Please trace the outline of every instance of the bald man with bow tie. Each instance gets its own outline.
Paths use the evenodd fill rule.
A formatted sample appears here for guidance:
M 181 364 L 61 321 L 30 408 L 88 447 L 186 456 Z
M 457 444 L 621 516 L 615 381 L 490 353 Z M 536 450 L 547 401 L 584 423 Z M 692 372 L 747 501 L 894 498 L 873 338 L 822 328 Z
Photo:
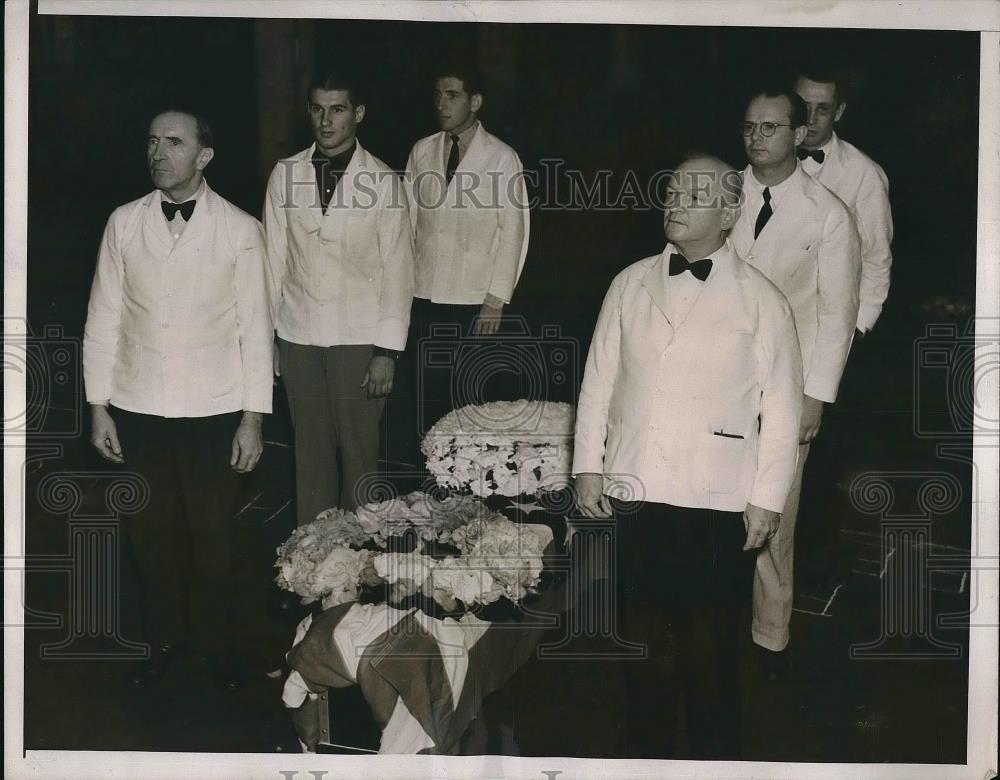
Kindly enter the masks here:
M 619 628 L 624 639 L 647 646 L 647 659 L 627 662 L 628 757 L 667 758 L 675 756 L 674 732 L 681 700 L 685 707 L 690 757 L 701 759 L 740 759 L 739 621 L 742 608 L 749 608 L 757 551 L 775 534 L 795 470 L 802 388 L 801 360 L 790 306 L 778 289 L 737 255 L 726 235 L 738 217 L 738 173 L 717 159 L 700 156 L 684 161 L 671 178 L 665 221 L 668 244 L 662 253 L 629 266 L 615 278 L 602 306 L 589 352 L 577 412 L 573 469 L 579 510 L 587 517 L 615 515 Z M 633 512 L 618 503 L 622 488 L 639 503 Z

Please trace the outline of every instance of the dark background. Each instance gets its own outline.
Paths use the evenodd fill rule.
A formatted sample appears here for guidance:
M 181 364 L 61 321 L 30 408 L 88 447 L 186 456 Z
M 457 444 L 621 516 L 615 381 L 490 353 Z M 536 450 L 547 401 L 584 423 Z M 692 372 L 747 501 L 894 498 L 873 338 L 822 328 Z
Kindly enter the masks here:
M 80 340 L 101 231 L 112 209 L 151 190 L 145 162 L 145 136 L 151 115 L 170 102 L 194 104 L 210 115 L 216 130 L 216 155 L 206 175 L 218 193 L 259 217 L 266 178 L 275 161 L 311 143 L 304 106 L 306 79 L 317 65 L 350 63 L 362 74 L 367 113 L 358 135 L 365 148 L 400 170 L 414 141 L 433 132 L 432 65 L 443 53 L 466 52 L 486 76 L 484 126 L 516 149 L 528 171 L 557 158 L 589 180 L 600 170 L 612 170 L 612 193 L 630 171 L 642 184 L 692 146 L 716 152 L 742 168 L 745 161 L 737 129 L 747 84 L 808 54 L 841 59 L 853 75 L 847 112 L 837 131 L 880 163 L 889 177 L 895 233 L 891 292 L 875 331 L 853 350 L 838 402 L 825 411 L 823 431 L 813 448 L 802 499 L 816 521 L 799 525 L 797 589 L 823 607 L 825 577 L 852 576 L 832 619 L 794 624 L 800 673 L 789 688 L 752 691 L 750 757 L 769 760 L 965 762 L 966 656 L 953 661 L 847 663 L 846 643 L 872 640 L 879 632 L 879 517 L 857 512 L 848 490 L 855 476 L 871 471 L 951 472 L 961 480 L 964 501 L 933 516 L 933 542 L 954 555 L 969 551 L 971 469 L 964 460 L 972 438 L 952 414 L 959 393 L 968 400 L 972 373 L 922 372 L 918 356 L 929 325 L 944 324 L 964 333 L 975 306 L 979 39 L 974 32 L 712 28 L 624 25 L 515 25 L 446 23 L 34 16 L 30 33 L 28 263 L 28 320 L 33 334 L 58 325 L 63 339 Z M 248 751 L 297 748 L 276 689 L 240 703 L 203 703 L 196 679 L 163 700 L 129 701 L 116 694 L 114 667 L 39 660 L 38 643 L 53 639 L 53 631 L 27 631 L 26 746 L 35 748 Z M 575 380 L 546 393 L 553 400 L 573 400 L 601 298 L 618 270 L 663 248 L 662 216 L 655 208 L 614 211 L 533 210 L 526 267 L 508 312 L 523 315 L 532 329 L 554 322 L 579 346 Z M 82 435 L 89 423 L 78 386 L 28 396 L 49 404 L 39 418 L 52 430 L 75 418 L 80 434 L 60 441 L 61 457 L 29 469 L 26 513 L 31 554 L 63 554 L 66 548 L 66 518 L 40 508 L 34 490 L 51 469 L 107 470 Z M 255 566 L 267 573 L 274 547 L 291 531 L 291 517 L 270 514 L 290 493 L 290 450 L 270 446 L 249 490 L 264 541 Z M 587 690 L 574 682 L 560 689 L 555 716 L 536 700 L 521 708 L 534 735 L 568 729 L 566 740 L 537 747 L 547 755 L 601 755 L 599 733 L 590 744 L 568 712 L 591 713 L 602 701 L 575 702 L 566 690 Z M 42 573 L 29 575 L 30 604 L 54 614 L 67 612 L 65 584 Z M 969 598 L 957 575 L 934 579 L 935 611 L 965 608 Z M 269 441 L 289 442 L 287 411 L 279 388 L 264 434 Z M 125 573 L 122 587 L 125 636 L 136 637 L 134 585 Z M 918 435 L 929 418 L 951 437 Z M 955 443 L 956 459 L 945 459 L 936 447 L 945 440 Z M 92 713 L 95 728 L 79 729 L 81 709 Z M 897 499 L 912 508 L 920 503 L 915 490 Z M 952 356 L 961 339 L 945 338 Z
M 100 234 L 111 209 L 149 191 L 143 140 L 152 112 L 180 98 L 209 112 L 216 129 L 216 156 L 206 173 L 214 189 L 254 215 L 260 214 L 266 176 L 275 161 L 311 143 L 304 108 L 305 80 L 316 65 L 349 63 L 362 75 L 367 114 L 358 134 L 364 146 L 400 170 L 414 141 L 435 131 L 431 102 L 433 61 L 445 52 L 469 53 L 486 75 L 483 124 L 517 150 L 527 170 L 538 170 L 540 160 L 558 158 L 590 179 L 598 169 L 611 169 L 614 192 L 630 169 L 643 185 L 650 175 L 675 163 L 678 153 L 694 145 L 718 152 L 740 167 L 746 163 L 736 128 L 747 83 L 801 55 L 840 58 L 853 73 L 851 101 L 838 131 L 879 162 L 889 175 L 896 228 L 892 289 L 880 330 L 900 325 L 906 311 L 929 295 L 941 294 L 971 302 L 974 289 L 979 67 L 977 34 L 948 32 L 661 27 L 628 25 L 525 25 L 99 17 L 35 17 L 31 52 L 29 218 L 29 318 L 33 323 L 60 322 L 69 334 L 80 334 Z M 532 214 L 530 250 L 514 307 L 532 311 L 535 298 L 571 298 L 581 307 L 595 306 L 613 275 L 624 266 L 663 247 L 661 216 L 656 210 L 536 211 Z

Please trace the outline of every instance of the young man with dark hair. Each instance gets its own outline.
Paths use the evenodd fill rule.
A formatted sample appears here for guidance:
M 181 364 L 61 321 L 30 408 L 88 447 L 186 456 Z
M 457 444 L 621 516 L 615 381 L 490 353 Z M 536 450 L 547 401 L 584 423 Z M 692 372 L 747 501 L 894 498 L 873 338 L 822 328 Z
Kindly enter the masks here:
M 274 370 L 285 382 L 295 434 L 297 517 L 299 525 L 313 521 L 318 513 L 333 506 L 351 510 L 367 501 L 359 492 L 365 477 L 378 473 L 379 423 L 395 377 L 395 361 L 405 347 L 413 289 L 413 254 L 408 211 L 398 175 L 358 143 L 355 133 L 366 112 L 354 84 L 342 75 L 326 75 L 313 82 L 306 106 L 314 137 L 312 146 L 276 164 L 268 184 L 264 215 L 277 342 Z
M 416 142 L 409 156 L 405 179 L 410 199 L 412 223 L 415 237 L 415 281 L 414 326 L 419 336 L 430 337 L 435 325 L 456 325 L 461 336 L 495 334 L 505 306 L 510 302 L 526 258 L 529 233 L 529 213 L 521 160 L 512 148 L 486 130 L 478 116 L 484 104 L 482 81 L 475 69 L 461 64 L 439 68 L 434 86 L 434 106 L 440 131 Z M 417 384 L 429 416 L 422 422 L 424 429 L 443 413 L 474 399 L 452 398 L 451 385 L 433 380 L 427 372 Z

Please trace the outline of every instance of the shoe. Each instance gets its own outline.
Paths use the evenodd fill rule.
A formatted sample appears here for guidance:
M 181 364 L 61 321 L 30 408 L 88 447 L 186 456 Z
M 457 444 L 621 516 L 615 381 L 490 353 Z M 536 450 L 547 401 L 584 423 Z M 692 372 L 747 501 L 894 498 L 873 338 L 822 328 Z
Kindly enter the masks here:
M 211 654 L 202 656 L 202 661 L 206 666 L 216 685 L 220 690 L 234 691 L 242 688 L 246 681 L 246 675 L 242 663 L 234 656 L 229 654 L 219 655 Z
M 173 661 L 183 653 L 184 649 L 183 643 L 177 642 L 164 644 L 151 649 L 151 657 L 139 664 L 132 674 L 131 681 L 133 685 L 140 687 L 150 685 L 159 681 Z
M 761 673 L 769 682 L 776 682 L 784 678 L 787 672 L 789 665 L 788 654 L 788 650 L 777 651 L 773 651 L 758 646 L 759 657 Z

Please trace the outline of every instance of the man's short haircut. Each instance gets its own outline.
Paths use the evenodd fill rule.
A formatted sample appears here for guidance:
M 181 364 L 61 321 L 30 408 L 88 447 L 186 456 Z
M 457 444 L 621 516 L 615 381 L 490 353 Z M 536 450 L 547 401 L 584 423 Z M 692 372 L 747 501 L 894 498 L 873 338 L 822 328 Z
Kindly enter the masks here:
M 152 116 L 149 124 L 151 125 L 153 119 L 168 113 L 175 113 L 191 117 L 195 121 L 196 127 L 196 137 L 199 144 L 204 148 L 210 148 L 214 147 L 214 133 L 210 123 L 204 114 L 190 106 L 175 104 L 171 104 L 166 107 L 155 112 Z
M 834 85 L 834 93 L 837 103 L 845 102 L 848 91 L 848 80 L 845 72 L 834 64 L 817 62 L 801 63 L 797 69 L 797 77 L 804 78 L 814 82 Z
M 774 98 L 784 97 L 788 99 L 791 105 L 791 113 L 790 120 L 794 129 L 808 124 L 808 108 L 805 102 L 795 91 L 793 85 L 781 80 L 758 85 L 748 93 L 748 97 L 744 102 L 745 109 L 751 101 L 759 97 Z
M 351 73 L 341 70 L 316 72 L 309 82 L 307 93 L 307 100 L 311 95 L 313 90 L 334 91 L 342 90 L 347 92 L 351 104 L 354 108 L 365 103 L 357 81 Z
M 470 96 L 475 94 L 484 95 L 483 77 L 478 68 L 472 63 L 462 60 L 451 60 L 438 63 L 434 71 L 434 80 L 450 77 L 456 78 L 461 81 L 464 89 Z

